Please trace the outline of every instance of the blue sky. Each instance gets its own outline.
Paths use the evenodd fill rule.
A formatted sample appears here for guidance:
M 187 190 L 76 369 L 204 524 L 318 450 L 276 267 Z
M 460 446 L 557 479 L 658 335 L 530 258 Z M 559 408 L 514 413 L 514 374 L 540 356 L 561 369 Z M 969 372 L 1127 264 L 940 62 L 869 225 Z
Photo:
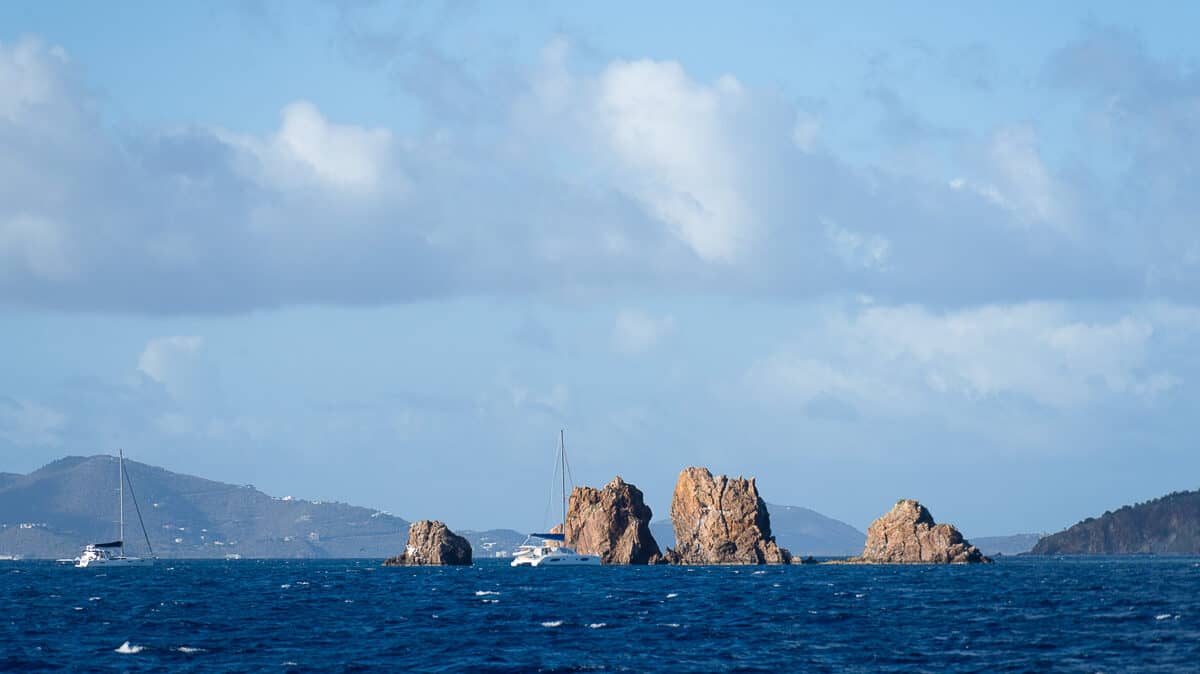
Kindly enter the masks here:
M 971 536 L 1058 529 L 1105 509 L 1198 485 L 1192 419 L 1197 406 L 1200 268 L 1197 174 L 1200 100 L 1194 9 L 1166 3 L 1015 4 L 1006 7 L 863 5 L 855 11 L 764 3 L 745 10 L 717 4 L 407 3 L 254 2 L 229 4 L 0 5 L 0 470 L 29 471 L 60 455 L 125 451 L 141 460 L 283 494 L 347 501 L 466 528 L 542 526 L 557 430 L 565 427 L 577 481 L 601 485 L 617 473 L 642 487 L 655 511 L 664 516 L 677 472 L 688 464 L 757 477 L 768 501 L 812 507 L 863 528 L 898 498 L 916 497 Z

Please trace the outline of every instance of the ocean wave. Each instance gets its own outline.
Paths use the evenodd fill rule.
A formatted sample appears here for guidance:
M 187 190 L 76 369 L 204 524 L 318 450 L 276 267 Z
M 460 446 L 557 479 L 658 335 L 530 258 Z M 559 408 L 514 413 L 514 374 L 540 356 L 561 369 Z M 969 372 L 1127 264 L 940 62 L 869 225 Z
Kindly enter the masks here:
M 475 596 L 501 595 L 501 593 L 497 591 L 480 590 L 475 592 Z
M 606 623 L 601 622 L 599 623 L 591 623 L 587 626 L 592 629 L 597 629 L 601 628 L 606 627 Z
M 563 620 L 557 620 L 555 621 L 547 621 L 541 623 L 542 627 L 551 628 L 559 627 L 563 625 Z
M 140 645 L 132 645 L 129 641 L 125 641 L 122 645 L 115 649 L 115 652 L 123 654 L 136 654 L 142 652 L 147 647 Z
M 178 652 L 185 654 L 192 654 L 206 652 L 206 649 L 194 647 L 180 646 L 174 650 Z

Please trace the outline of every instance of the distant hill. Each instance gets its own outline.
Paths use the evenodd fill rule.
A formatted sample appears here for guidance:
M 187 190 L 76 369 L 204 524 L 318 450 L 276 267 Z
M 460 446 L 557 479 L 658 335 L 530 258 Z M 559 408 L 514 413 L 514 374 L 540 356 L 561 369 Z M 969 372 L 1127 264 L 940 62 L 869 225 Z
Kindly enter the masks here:
M 835 556 L 848 556 L 861 554 L 867 535 L 847 524 L 804 507 L 767 504 L 773 534 L 778 544 L 796 555 Z M 660 548 L 675 547 L 674 526 L 668 518 L 651 523 L 651 531 Z
M 126 467 L 133 484 L 154 550 L 161 557 L 223 557 L 232 553 L 246 557 L 302 558 L 313 557 L 387 557 L 405 549 L 409 522 L 384 512 L 344 504 L 268 496 L 249 485 L 232 485 L 176 473 L 127 459 Z M 63 458 L 27 475 L 0 474 L 0 554 L 15 554 L 30 558 L 73 557 L 84 544 L 117 538 L 117 458 L 102 456 Z M 130 493 L 126 489 L 126 543 L 132 554 L 145 554 L 145 546 Z
M 496 529 L 484 531 L 474 531 L 468 530 L 456 532 L 468 540 L 472 547 L 473 557 L 477 559 L 512 556 L 518 546 L 524 542 L 526 535 L 517 531 L 504 529 Z
M 1072 554 L 1200 554 L 1200 491 L 1174 492 L 1158 499 L 1108 512 L 1097 518 L 1089 518 L 1061 532 L 1042 538 L 1032 550 L 1032 554 L 1045 555 Z
M 981 550 L 983 554 L 990 557 L 1001 555 L 1011 556 L 1030 552 L 1044 534 L 1016 534 L 1007 536 L 977 537 L 971 537 L 970 542 Z

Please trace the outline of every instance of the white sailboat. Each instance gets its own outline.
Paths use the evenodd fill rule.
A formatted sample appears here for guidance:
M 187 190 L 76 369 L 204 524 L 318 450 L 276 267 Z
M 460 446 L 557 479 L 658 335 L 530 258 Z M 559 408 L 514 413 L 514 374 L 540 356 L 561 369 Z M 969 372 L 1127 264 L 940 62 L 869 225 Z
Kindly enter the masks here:
M 151 556 L 153 553 L 131 482 L 124 468 L 123 450 L 119 450 L 119 471 L 118 475 L 119 493 L 119 540 L 109 542 L 89 544 L 74 561 L 75 568 L 107 567 L 152 566 L 156 560 L 152 557 L 148 558 L 130 557 L 125 555 L 124 538 L 124 486 L 128 482 L 142 532 Z
M 509 564 L 513 567 L 526 566 L 535 567 L 548 566 L 599 566 L 601 562 L 598 556 L 581 554 L 566 544 L 565 535 L 566 508 L 567 504 L 566 477 L 567 466 L 566 461 L 564 434 L 560 429 L 559 455 L 556 463 L 561 473 L 561 502 L 562 522 L 560 533 L 530 533 Z

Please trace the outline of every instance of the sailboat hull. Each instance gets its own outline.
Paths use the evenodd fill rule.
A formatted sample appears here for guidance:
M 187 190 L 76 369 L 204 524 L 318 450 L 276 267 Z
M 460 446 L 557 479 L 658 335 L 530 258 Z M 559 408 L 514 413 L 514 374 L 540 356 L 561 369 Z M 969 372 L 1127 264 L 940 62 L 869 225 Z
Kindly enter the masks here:
M 105 559 L 87 559 L 81 558 L 76 560 L 75 565 L 76 568 L 93 568 L 102 567 L 106 568 L 121 567 L 143 567 L 154 566 L 155 559 L 122 557 L 116 557 Z
M 554 553 L 535 558 L 518 558 L 511 561 L 511 566 L 516 567 L 523 566 L 538 567 L 571 566 L 599 566 L 601 563 L 599 557 L 592 555 L 578 555 L 558 554 Z

